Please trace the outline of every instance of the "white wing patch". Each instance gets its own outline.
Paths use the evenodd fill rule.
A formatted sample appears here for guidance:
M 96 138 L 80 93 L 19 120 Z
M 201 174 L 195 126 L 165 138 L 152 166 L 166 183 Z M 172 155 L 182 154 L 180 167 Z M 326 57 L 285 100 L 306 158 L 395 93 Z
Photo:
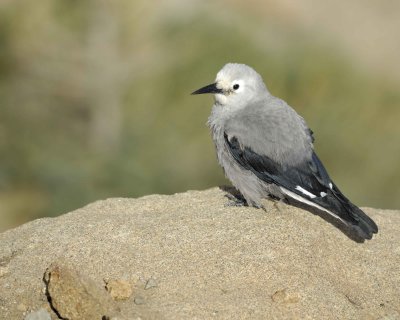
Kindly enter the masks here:
M 316 198 L 316 196 L 310 192 L 306 190 L 300 186 L 296 186 L 296 190 L 297 190 L 310 197 L 311 198 Z
M 320 192 L 321 197 L 325 197 L 327 194 L 328 193 L 322 192 Z
M 332 191 L 333 187 L 332 183 L 329 183 L 329 186 Z
M 282 187 L 279 188 L 287 195 L 291 197 L 296 200 L 306 204 L 317 208 L 326 212 L 332 216 L 333 217 L 341 221 L 346 224 L 348 224 L 347 222 L 332 212 L 304 198 Z

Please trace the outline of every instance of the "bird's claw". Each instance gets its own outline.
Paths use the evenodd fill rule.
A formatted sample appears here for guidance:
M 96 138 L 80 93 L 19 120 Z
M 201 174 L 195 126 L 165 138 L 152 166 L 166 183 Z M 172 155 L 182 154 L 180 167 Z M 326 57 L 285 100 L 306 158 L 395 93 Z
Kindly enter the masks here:
M 232 206 L 239 207 L 248 206 L 246 199 L 240 194 L 236 194 L 228 193 L 224 195 L 230 200 L 225 206 L 234 207 Z
M 230 201 L 228 201 L 225 205 L 225 207 L 240 207 L 247 206 L 247 202 L 244 200 L 238 199 L 233 196 L 231 197 L 233 198 L 226 196 L 228 197 Z

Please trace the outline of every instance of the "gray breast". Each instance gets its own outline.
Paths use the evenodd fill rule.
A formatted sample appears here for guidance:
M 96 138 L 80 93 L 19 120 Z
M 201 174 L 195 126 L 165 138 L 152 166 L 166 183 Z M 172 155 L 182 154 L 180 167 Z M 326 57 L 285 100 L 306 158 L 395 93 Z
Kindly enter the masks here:
M 272 185 L 268 185 L 259 179 L 250 171 L 243 169 L 235 160 L 231 154 L 225 142 L 224 133 L 225 131 L 224 122 L 213 112 L 209 119 L 208 124 L 210 127 L 212 133 L 212 137 L 215 144 L 218 160 L 223 169 L 226 176 L 231 182 L 235 188 L 239 190 L 249 204 L 260 208 L 261 203 L 261 199 L 266 197 L 271 194 L 277 197 L 281 198 L 282 194 L 279 189 Z

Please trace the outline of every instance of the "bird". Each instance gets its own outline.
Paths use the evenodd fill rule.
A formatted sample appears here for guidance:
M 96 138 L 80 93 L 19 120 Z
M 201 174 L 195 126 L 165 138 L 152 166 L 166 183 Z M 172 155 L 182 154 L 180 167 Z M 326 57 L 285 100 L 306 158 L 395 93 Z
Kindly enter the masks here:
M 376 223 L 348 199 L 343 194 L 332 180 L 314 149 L 314 134 L 305 121 L 296 111 L 283 100 L 272 95 L 264 83 L 263 78 L 252 68 L 244 64 L 228 63 L 217 73 L 215 82 L 192 92 L 192 95 L 205 94 L 214 94 L 214 103 L 207 124 L 210 129 L 215 146 L 218 160 L 226 176 L 240 193 L 239 204 L 262 208 L 262 199 L 299 202 L 307 207 L 312 207 L 327 213 L 354 231 L 362 240 L 369 239 L 379 231 Z

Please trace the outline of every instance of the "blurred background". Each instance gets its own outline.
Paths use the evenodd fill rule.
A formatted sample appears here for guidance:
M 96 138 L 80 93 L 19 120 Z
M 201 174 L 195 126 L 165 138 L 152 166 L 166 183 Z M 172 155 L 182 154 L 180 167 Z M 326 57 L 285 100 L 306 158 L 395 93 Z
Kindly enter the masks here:
M 384 208 L 400 208 L 400 37 L 400 2 L 396 0 L 301 1 L 279 0 L 222 1 L 68 0 L 1 0 L 0 8 L 0 232 L 38 217 L 59 215 L 96 200 L 112 197 L 135 197 L 156 193 L 170 194 L 191 189 L 203 189 L 227 183 L 217 163 L 214 149 L 206 123 L 213 100 L 211 96 L 190 96 L 191 92 L 213 81 L 218 70 L 227 62 L 242 62 L 254 67 L 263 77 L 271 93 L 284 99 L 304 117 L 315 133 L 317 151 L 335 181 L 357 205 Z

